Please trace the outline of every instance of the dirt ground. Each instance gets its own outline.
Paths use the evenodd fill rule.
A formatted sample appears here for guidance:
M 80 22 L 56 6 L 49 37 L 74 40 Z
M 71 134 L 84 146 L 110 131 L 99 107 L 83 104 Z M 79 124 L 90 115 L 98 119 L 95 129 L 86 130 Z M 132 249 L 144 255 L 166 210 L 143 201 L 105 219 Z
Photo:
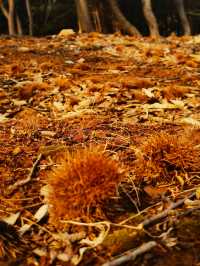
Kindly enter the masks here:
M 119 265 L 173 265 L 200 266 L 200 37 L 141 38 L 123 36 L 119 34 L 110 35 L 93 34 L 70 34 L 38 38 L 1 36 L 0 41 L 0 216 L 0 265 L 102 265 L 106 266 Z

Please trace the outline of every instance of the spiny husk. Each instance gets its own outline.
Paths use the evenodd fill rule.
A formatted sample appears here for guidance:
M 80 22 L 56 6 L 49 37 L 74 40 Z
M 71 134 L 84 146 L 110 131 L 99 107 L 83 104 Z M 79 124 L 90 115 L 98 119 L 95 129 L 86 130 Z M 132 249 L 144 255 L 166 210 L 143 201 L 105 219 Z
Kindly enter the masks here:
M 172 135 L 166 132 L 156 133 L 149 137 L 141 146 L 137 156 L 138 158 L 135 165 L 135 173 L 138 178 L 149 180 L 155 179 L 162 181 L 171 181 L 175 174 L 184 173 L 195 172 L 200 170 L 200 148 L 198 144 L 199 142 L 199 132 L 194 130 L 193 132 L 187 133 L 183 132 L 178 134 Z
M 122 177 L 122 173 L 121 169 L 116 161 L 112 159 L 103 151 L 101 147 L 91 147 L 87 148 L 79 149 L 73 152 L 67 152 L 56 166 L 48 174 L 48 183 L 50 187 L 48 199 L 50 206 L 50 215 L 51 221 L 56 222 L 60 219 L 69 219 L 84 218 L 91 219 L 93 218 L 104 219 L 105 217 L 104 209 L 106 200 L 115 195 L 116 191 L 116 186 Z

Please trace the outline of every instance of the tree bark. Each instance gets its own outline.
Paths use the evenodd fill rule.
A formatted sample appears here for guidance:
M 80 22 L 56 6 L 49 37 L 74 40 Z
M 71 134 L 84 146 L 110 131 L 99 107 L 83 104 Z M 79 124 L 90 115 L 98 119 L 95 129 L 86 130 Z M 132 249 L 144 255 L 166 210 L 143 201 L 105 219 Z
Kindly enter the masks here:
M 21 22 L 19 17 L 17 13 L 16 16 L 16 20 L 17 30 L 17 34 L 21 36 L 22 34 L 23 36 L 23 32 Z
M 156 18 L 153 12 L 152 7 L 151 0 L 142 0 L 143 10 L 144 15 L 146 20 L 149 27 L 150 35 L 153 36 L 159 36 L 160 34 L 159 35 L 159 30 Z
M 100 6 L 101 3 L 98 3 L 94 2 L 94 5 L 92 7 L 92 11 L 91 16 L 92 14 L 92 20 L 94 25 L 94 29 L 96 32 L 100 32 L 104 31 L 102 29 L 101 21 Z
M 26 0 L 26 7 L 28 16 L 29 26 L 29 35 L 31 35 L 32 37 L 33 33 L 33 26 L 32 15 L 30 1 L 28 0 Z
M 9 5 L 9 10 L 8 23 L 9 33 L 10 35 L 14 35 L 15 34 L 15 30 L 14 15 L 14 9 L 15 7 L 14 0 L 10 0 L 8 1 Z
M 9 0 L 8 3 L 8 11 L 4 6 L 2 2 L 1 4 L 1 8 L 2 12 L 6 18 L 7 19 L 8 27 L 8 31 L 10 35 L 15 35 L 15 31 L 14 14 L 14 10 L 15 6 L 14 4 L 14 0 Z
M 174 0 L 181 23 L 181 24 L 183 28 L 184 35 L 191 35 L 191 29 L 187 16 L 185 12 L 184 4 L 183 0 Z
M 79 32 L 89 32 L 93 31 L 93 26 L 91 20 L 90 14 L 89 13 L 87 0 L 75 0 L 77 12 L 78 21 L 79 25 Z
M 140 32 L 128 21 L 122 13 L 118 5 L 116 0 L 108 0 L 109 3 L 112 11 L 115 17 L 120 24 L 120 27 L 122 27 L 122 29 L 131 35 L 141 36 Z

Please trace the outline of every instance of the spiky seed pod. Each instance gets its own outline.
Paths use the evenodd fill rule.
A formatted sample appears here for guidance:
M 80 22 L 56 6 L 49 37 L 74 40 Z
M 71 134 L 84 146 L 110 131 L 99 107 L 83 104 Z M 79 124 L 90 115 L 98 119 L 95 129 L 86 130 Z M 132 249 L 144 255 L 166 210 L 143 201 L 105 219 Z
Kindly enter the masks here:
M 50 219 L 54 224 L 60 219 L 71 219 L 82 218 L 91 219 L 95 218 L 103 219 L 105 218 L 104 207 L 106 200 L 115 195 L 116 191 L 116 187 L 122 176 L 122 172 L 117 162 L 109 157 L 100 147 L 90 147 L 88 148 L 79 149 L 71 153 L 67 152 L 57 165 L 48 174 L 48 183 L 50 188 L 48 198 L 49 203 L 51 207 L 50 210 Z
M 152 135 L 141 145 L 140 150 L 136 164 L 135 171 L 136 176 L 140 178 L 149 180 L 156 179 L 160 181 L 169 181 L 173 178 L 175 173 L 182 173 L 200 171 L 200 149 L 196 142 L 195 136 L 192 136 L 183 132 L 180 134 L 175 135 L 171 135 L 165 132 L 160 132 L 162 133 Z M 194 130 L 193 134 L 197 134 Z

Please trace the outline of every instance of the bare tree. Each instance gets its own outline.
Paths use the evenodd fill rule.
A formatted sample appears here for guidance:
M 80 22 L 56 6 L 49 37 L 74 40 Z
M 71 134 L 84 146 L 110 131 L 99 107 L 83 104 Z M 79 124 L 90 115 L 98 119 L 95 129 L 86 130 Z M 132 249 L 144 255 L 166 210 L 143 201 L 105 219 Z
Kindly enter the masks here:
M 33 33 L 33 26 L 32 15 L 30 2 L 31 1 L 27 0 L 26 0 L 25 4 L 26 2 L 26 7 L 28 16 L 29 26 L 29 35 L 31 35 L 32 37 Z
M 23 36 L 23 31 L 20 19 L 17 13 L 16 14 L 16 20 L 17 34 L 21 36 L 22 34 Z
M 79 31 L 82 32 L 89 32 L 93 31 L 93 26 L 91 20 L 90 14 L 89 12 L 87 0 L 75 0 L 77 13 L 78 20 L 79 26 Z
M 2 2 L 1 4 L 1 8 L 2 12 L 6 18 L 8 23 L 8 31 L 10 35 L 14 35 L 16 33 L 15 30 L 15 24 L 14 15 L 15 5 L 14 0 L 8 0 L 8 8 L 7 10 L 3 4 Z
M 116 19 L 119 23 L 121 28 L 126 32 L 132 35 L 140 36 L 141 35 L 139 31 L 136 28 L 136 27 L 131 24 L 126 18 L 121 11 L 116 0 L 108 0 L 109 3 L 112 11 Z
M 94 27 L 94 30 L 98 32 L 102 32 L 103 30 L 102 23 L 101 19 L 102 21 L 102 13 L 101 15 L 102 7 L 102 2 L 97 0 L 98 1 L 94 0 L 93 1 L 93 3 L 91 7 L 91 16 Z
M 159 36 L 160 34 L 159 35 L 159 30 L 156 18 L 153 12 L 152 7 L 151 0 L 141 0 L 142 2 L 143 8 L 143 12 L 146 20 L 149 27 L 151 37 L 152 36 Z
M 191 29 L 187 16 L 185 12 L 184 4 L 183 0 L 174 0 L 175 2 L 175 3 L 178 13 L 183 29 L 184 35 L 191 35 Z

